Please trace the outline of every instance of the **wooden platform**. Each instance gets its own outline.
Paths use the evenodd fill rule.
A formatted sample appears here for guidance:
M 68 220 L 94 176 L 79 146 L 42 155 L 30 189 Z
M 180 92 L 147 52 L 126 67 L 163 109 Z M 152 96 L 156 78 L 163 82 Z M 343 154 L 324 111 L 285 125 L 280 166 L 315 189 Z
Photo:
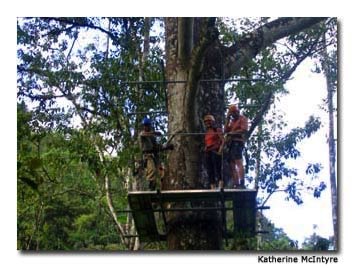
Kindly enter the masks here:
M 256 202 L 256 190 L 246 189 L 226 189 L 222 190 L 191 190 L 159 191 L 128 192 L 128 199 L 135 224 L 141 242 L 148 242 L 165 240 L 166 235 L 163 231 L 159 230 L 156 220 L 156 214 L 160 214 L 164 225 L 162 229 L 166 230 L 167 224 L 166 217 L 166 213 L 176 211 L 196 211 L 217 210 L 221 212 L 223 225 L 223 234 L 224 238 L 235 235 L 239 232 L 251 234 L 254 234 L 255 230 Z M 226 211 L 232 210 L 234 223 L 233 230 L 230 231 L 226 229 Z M 195 203 L 197 201 L 203 201 L 213 205 L 194 207 L 186 205 L 191 202 Z M 178 208 L 168 208 L 168 203 L 182 203 Z M 226 202 L 233 205 L 224 206 Z

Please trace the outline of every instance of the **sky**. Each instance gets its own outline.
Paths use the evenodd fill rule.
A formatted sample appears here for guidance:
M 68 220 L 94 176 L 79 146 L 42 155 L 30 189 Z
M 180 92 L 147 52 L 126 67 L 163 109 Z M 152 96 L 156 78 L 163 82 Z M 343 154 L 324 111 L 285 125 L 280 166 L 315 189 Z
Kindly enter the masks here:
M 267 253 L 220 255 L 214 254 L 190 254 L 186 255 L 172 254 L 163 255 L 135 254 L 90 254 L 86 253 L 66 254 L 26 254 L 16 251 L 16 109 L 16 41 L 16 17 L 27 16 L 50 16 L 57 15 L 74 16 L 78 15 L 87 16 L 138 16 L 147 14 L 151 16 L 242 16 L 338 16 L 340 21 L 340 89 L 339 106 L 340 110 L 339 125 L 339 163 L 340 225 L 340 250 L 338 254 L 325 255 L 339 257 L 339 265 L 326 265 L 326 267 L 335 266 L 346 267 L 353 262 L 352 251 L 352 228 L 354 224 L 351 205 L 354 201 L 354 196 L 352 192 L 354 179 L 351 173 L 353 141 L 352 137 L 353 127 L 350 119 L 353 112 L 354 56 L 352 51 L 354 47 L 353 18 L 349 5 L 350 1 L 345 1 L 339 5 L 328 0 L 316 1 L 300 0 L 284 5 L 282 0 L 275 0 L 234 1 L 231 5 L 229 1 L 219 0 L 217 5 L 207 0 L 203 1 L 204 7 L 210 7 L 201 10 L 199 4 L 192 1 L 179 0 L 179 5 L 172 8 L 168 8 L 167 0 L 155 0 L 153 5 L 148 1 L 139 0 L 122 3 L 118 1 L 73 1 L 63 0 L 59 2 L 51 2 L 42 0 L 24 1 L 15 0 L 11 2 L 14 6 L 8 4 L 1 8 L 1 18 L 2 32 L 4 37 L 0 43 L 0 49 L 3 53 L 0 65 L 0 70 L 2 81 L 2 96 L 0 100 L 0 119 L 2 123 L 1 140 L 2 153 L 0 162 L 2 167 L 0 203 L 1 207 L 0 250 L 2 257 L 0 261 L 0 265 L 27 267 L 74 267 L 131 266 L 157 267 L 169 265 L 170 267 L 193 266 L 213 267 L 225 265 L 229 266 L 242 265 L 265 265 L 257 263 L 257 256 L 262 255 L 277 255 L 273 253 Z M 309 211 L 304 212 L 301 208 L 289 207 L 292 212 L 294 223 L 303 226 L 306 233 L 313 231 L 307 226 L 303 225 L 303 221 L 308 217 L 330 218 L 322 213 L 327 197 L 323 196 L 313 206 Z M 325 155 L 315 145 L 308 154 Z M 320 226 L 324 234 L 331 231 L 328 222 Z M 280 201 L 273 199 L 272 211 L 277 211 Z M 301 267 L 318 267 L 322 264 L 301 264 Z M 289 215 L 280 215 L 274 222 L 279 223 Z M 297 236 L 296 232 L 288 228 L 289 235 Z M 306 103 L 301 100 L 297 104 L 302 106 Z
M 303 242 L 304 238 L 308 237 L 314 232 L 313 225 L 317 224 L 316 234 L 328 238 L 333 235 L 330 186 L 328 164 L 329 166 L 328 145 L 326 139 L 328 131 L 328 114 L 320 109 L 327 94 L 326 88 L 326 84 L 323 74 L 311 73 L 312 64 L 312 60 L 306 60 L 301 64 L 293 75 L 293 78 L 286 83 L 285 87 L 290 93 L 282 98 L 275 108 L 284 112 L 284 119 L 288 124 L 288 128 L 285 132 L 289 131 L 291 128 L 303 126 L 310 116 L 320 117 L 322 124 L 322 128 L 308 139 L 303 140 L 299 146 L 302 157 L 294 161 L 294 165 L 300 169 L 304 176 L 304 170 L 308 162 L 314 163 L 315 162 L 321 163 L 323 168 L 318 175 L 319 180 L 325 182 L 327 186 L 320 198 L 314 198 L 311 193 L 303 193 L 304 204 L 298 205 L 291 201 L 284 201 L 284 194 L 276 194 L 272 196 L 267 205 L 271 206 L 271 210 L 265 210 L 264 214 L 271 219 L 274 224 L 279 228 L 283 228 L 289 237 L 299 241 L 299 246 Z

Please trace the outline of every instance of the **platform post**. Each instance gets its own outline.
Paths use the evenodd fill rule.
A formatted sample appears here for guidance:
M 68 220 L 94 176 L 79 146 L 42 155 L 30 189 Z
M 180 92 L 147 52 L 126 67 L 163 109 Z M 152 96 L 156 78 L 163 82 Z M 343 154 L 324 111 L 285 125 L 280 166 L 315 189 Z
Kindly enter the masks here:
M 242 192 L 233 196 L 233 208 L 234 230 L 234 235 L 236 236 L 242 234 L 243 236 L 250 237 L 254 235 L 255 231 L 255 227 L 256 205 L 256 200 L 255 196 L 251 195 L 247 195 Z

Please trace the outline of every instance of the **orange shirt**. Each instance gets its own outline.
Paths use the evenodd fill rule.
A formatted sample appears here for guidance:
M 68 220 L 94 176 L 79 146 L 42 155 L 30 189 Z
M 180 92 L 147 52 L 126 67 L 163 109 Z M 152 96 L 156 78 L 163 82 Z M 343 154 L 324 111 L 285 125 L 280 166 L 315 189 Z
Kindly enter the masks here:
M 233 132 L 239 132 L 240 134 L 246 134 L 244 133 L 248 131 L 248 118 L 242 115 L 241 114 L 237 120 L 231 120 L 228 125 L 225 126 L 225 131 L 226 133 Z M 239 140 L 244 141 L 243 135 L 241 136 L 243 137 L 235 137 L 234 140 Z
M 219 128 L 215 129 L 213 128 L 209 128 L 205 134 L 204 141 L 205 141 L 206 151 L 217 150 L 219 150 L 220 144 L 221 146 L 222 141 L 219 135 L 222 135 L 222 130 Z

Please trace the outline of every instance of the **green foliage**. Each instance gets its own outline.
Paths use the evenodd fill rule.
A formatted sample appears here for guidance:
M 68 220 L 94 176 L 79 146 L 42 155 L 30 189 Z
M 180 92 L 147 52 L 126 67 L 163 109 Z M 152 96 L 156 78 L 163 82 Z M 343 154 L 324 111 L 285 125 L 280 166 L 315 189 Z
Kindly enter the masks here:
M 72 131 L 70 137 L 59 132 L 47 132 L 43 135 L 38 135 L 30 131 L 31 113 L 26 111 L 23 105 L 18 110 L 19 127 L 18 132 L 18 245 L 19 249 L 69 250 L 86 248 L 92 245 L 106 245 L 118 242 L 117 236 L 100 197 L 100 190 L 103 182 L 97 181 L 93 173 L 97 171 L 99 166 L 94 155 L 82 138 L 84 134 L 80 131 Z M 126 206 L 126 200 L 121 198 L 116 200 L 119 206 Z M 122 186 L 116 183 L 112 188 L 118 193 Z M 112 170 L 106 170 L 114 174 L 116 169 L 112 165 Z
M 316 176 L 321 170 L 321 165 L 318 163 L 309 163 L 306 172 L 307 175 L 311 176 L 313 182 L 305 184 L 306 180 L 298 177 L 298 169 L 294 168 L 289 165 L 288 159 L 296 159 L 301 156 L 301 152 L 297 148 L 298 145 L 303 139 L 311 137 L 319 128 L 321 124 L 318 118 L 310 117 L 303 128 L 298 127 L 293 129 L 286 135 L 282 134 L 272 138 L 275 140 L 269 140 L 264 151 L 270 161 L 260 165 L 261 173 L 258 183 L 260 188 L 265 190 L 269 194 L 279 191 L 284 191 L 287 195 L 286 200 L 290 199 L 300 205 L 302 202 L 301 192 L 304 187 L 309 191 L 314 191 L 314 196 L 319 197 L 320 193 L 325 189 L 325 185 L 322 181 L 317 187 L 312 184 L 315 180 Z M 284 181 L 287 184 L 284 186 Z
M 275 251 L 273 250 L 281 251 L 298 250 L 298 242 L 289 238 L 282 228 L 278 228 L 262 214 L 258 214 L 259 218 L 259 225 L 261 230 L 265 231 L 265 233 L 260 234 L 258 238 L 258 250 Z
M 312 178 L 311 183 L 305 184 L 306 179 L 298 177 L 299 170 L 289 165 L 291 159 L 298 159 L 301 155 L 298 146 L 302 140 L 309 138 L 322 126 L 318 118 L 311 116 L 303 128 L 295 128 L 285 135 L 284 130 L 287 126 L 282 113 L 274 106 L 275 101 L 279 101 L 281 96 L 289 93 L 284 87 L 285 83 L 303 60 L 309 57 L 316 58 L 323 48 L 323 44 L 319 41 L 325 29 L 321 27 L 313 27 L 278 42 L 262 50 L 253 60 L 249 62 L 241 69 L 240 78 L 261 79 L 244 82 L 226 84 L 226 91 L 227 99 L 238 102 L 243 109 L 243 113 L 249 118 L 257 118 L 260 109 L 264 109 L 264 113 L 259 121 L 256 135 L 252 135 L 248 141 L 247 146 L 249 156 L 248 167 L 252 174 L 248 177 L 251 181 L 255 171 L 258 175 L 257 186 L 268 194 L 280 191 L 288 193 L 286 199 L 290 199 L 299 204 L 302 203 L 301 190 L 305 189 L 312 191 L 315 197 L 319 197 L 321 193 L 326 187 L 324 183 L 320 182 L 316 186 L 313 178 L 320 172 L 321 166 L 317 163 L 308 163 L 319 167 L 311 174 L 305 173 Z M 239 29 L 243 28 L 247 32 L 247 26 L 252 28 L 259 27 L 265 19 L 246 20 L 242 22 L 235 22 Z M 333 22 L 330 20 L 326 23 L 333 26 Z M 333 38 L 327 42 L 333 43 Z M 330 28 L 335 32 L 335 27 Z M 229 35 L 226 30 L 225 36 Z
M 309 237 L 305 238 L 304 242 L 302 243 L 302 247 L 300 247 L 304 250 L 317 251 L 325 251 L 329 250 L 332 245 L 333 247 L 333 241 L 330 240 L 332 239 L 328 239 L 320 236 L 316 234 L 315 230 L 314 233 Z M 314 230 L 316 229 L 316 225 L 314 225 Z
M 138 153 L 134 136 L 139 131 L 141 116 L 130 114 L 137 111 L 165 110 L 163 88 L 155 85 L 141 86 L 124 82 L 138 80 L 141 69 L 145 80 L 161 80 L 162 73 L 161 64 L 162 51 L 157 41 L 162 35 L 155 36 L 155 41 L 150 44 L 151 51 L 144 66 L 139 65 L 141 57 L 139 53 L 143 40 L 144 18 L 115 18 L 109 19 L 87 18 L 19 18 L 18 23 L 18 96 L 19 103 L 18 123 L 18 249 L 63 249 L 104 248 L 109 245 L 113 248 L 122 248 L 113 223 L 108 212 L 105 190 L 105 177 L 109 178 L 111 196 L 114 208 L 123 208 L 127 207 L 126 190 L 128 173 L 134 157 L 131 152 Z M 101 40 L 108 41 L 104 29 L 110 20 L 110 40 L 109 49 L 101 44 Z M 166 119 L 162 118 L 155 122 L 157 127 L 165 124 Z M 124 225 L 127 218 L 120 215 L 119 220 Z M 28 112 L 25 104 L 30 104 L 31 108 Z M 153 19 L 151 23 L 158 23 L 159 19 Z M 80 43 L 88 44 L 80 47 Z
M 250 118 L 255 118 L 258 114 L 261 107 L 266 109 L 259 123 L 260 132 L 250 137 L 247 147 L 250 158 L 248 165 L 251 172 L 255 171 L 259 174 L 259 186 L 269 194 L 279 191 L 284 191 L 288 194 L 287 199 L 291 199 L 298 204 L 302 203 L 301 189 L 312 190 L 315 197 L 319 197 L 326 186 L 323 182 L 319 182 L 317 186 L 303 184 L 307 180 L 298 178 L 298 169 L 289 166 L 289 159 L 297 159 L 301 154 L 297 146 L 303 140 L 309 137 L 321 127 L 319 119 L 312 116 L 303 128 L 294 128 L 289 134 L 285 135 L 283 130 L 287 125 L 282 115 L 273 104 L 275 100 L 280 100 L 280 96 L 288 93 L 284 87 L 284 82 L 288 80 L 296 68 L 304 59 L 311 57 L 316 60 L 326 46 L 332 46 L 333 56 L 331 63 L 332 82 L 336 84 L 336 19 L 329 19 L 324 24 L 310 28 L 281 40 L 269 47 L 262 50 L 254 59 L 244 66 L 240 73 L 240 78 L 260 79 L 264 80 L 228 84 L 226 90 L 227 98 L 238 102 L 240 106 L 244 108 L 243 113 Z M 242 28 L 247 34 L 247 27 L 255 28 L 268 18 L 256 19 L 240 21 L 234 20 L 231 26 L 240 29 L 239 35 L 243 35 Z M 321 169 L 319 163 L 308 163 L 317 167 L 312 173 L 305 173 L 313 179 Z M 231 38 L 230 33 L 225 29 L 225 25 L 221 23 L 221 33 L 225 32 L 225 38 Z M 328 28 L 326 43 L 320 42 L 323 34 Z M 288 181 L 284 188 L 279 187 L 283 181 Z M 237 40 L 237 36 L 233 35 L 233 40 Z M 263 162 L 263 158 L 270 160 Z M 267 107 L 263 106 L 268 102 Z

